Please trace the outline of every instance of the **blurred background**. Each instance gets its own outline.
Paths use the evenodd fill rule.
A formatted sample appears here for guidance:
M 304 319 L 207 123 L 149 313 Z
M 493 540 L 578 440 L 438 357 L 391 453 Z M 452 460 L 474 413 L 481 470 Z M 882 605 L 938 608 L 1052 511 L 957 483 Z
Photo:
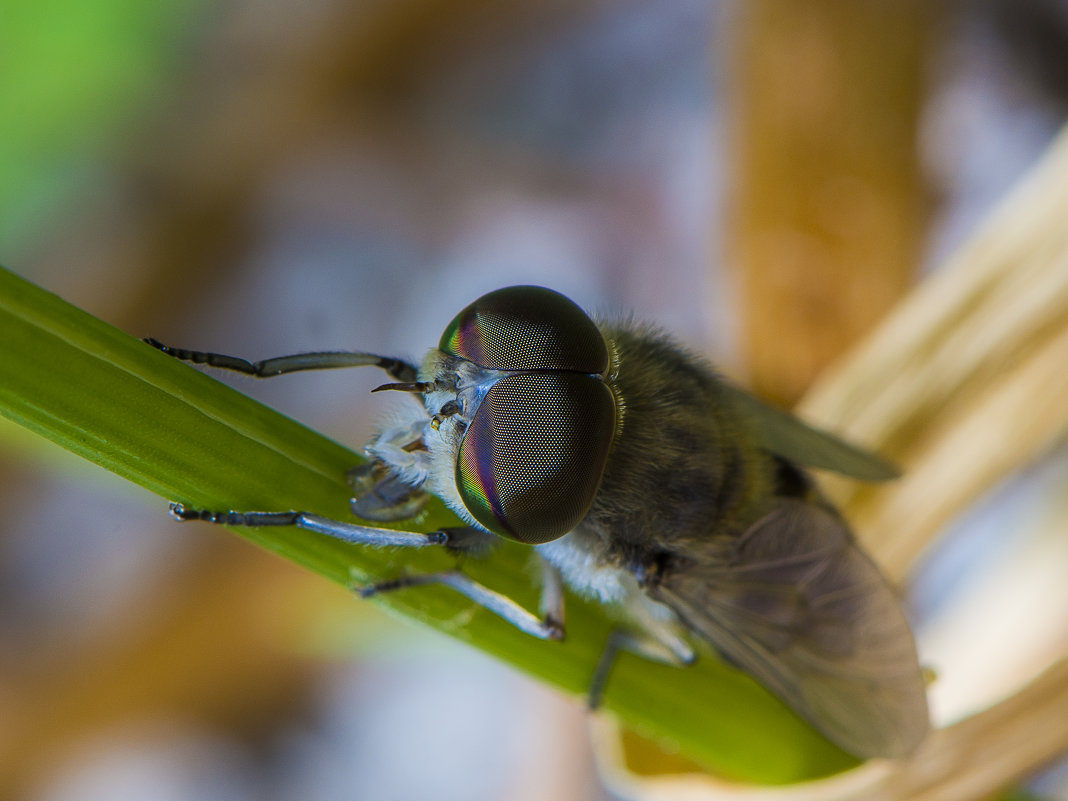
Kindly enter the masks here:
M 1068 2 L 782 2 L 487 0 L 240 0 L 218 3 L 165 0 L 0 0 L 0 263 L 131 334 L 258 359 L 307 349 L 362 349 L 418 359 L 459 309 L 487 290 L 518 282 L 551 285 L 594 312 L 628 312 L 658 323 L 727 372 L 787 405 L 966 237 L 1047 147 L 1064 120 L 1068 93 Z M 89 799 L 611 799 L 595 770 L 581 701 L 559 695 L 437 634 L 380 615 L 375 607 L 218 529 L 173 527 L 162 500 L 0 422 L 0 798 L 66 801 Z M 367 394 L 381 375 L 347 371 L 256 381 L 220 378 L 351 447 L 359 448 L 394 399 Z M 913 577 L 920 630 L 943 585 L 967 564 L 958 555 Z M 996 512 L 976 512 L 998 541 L 996 522 L 1028 505 L 1027 482 L 1004 489 Z M 1052 487 L 1068 483 L 1063 446 L 1027 477 Z

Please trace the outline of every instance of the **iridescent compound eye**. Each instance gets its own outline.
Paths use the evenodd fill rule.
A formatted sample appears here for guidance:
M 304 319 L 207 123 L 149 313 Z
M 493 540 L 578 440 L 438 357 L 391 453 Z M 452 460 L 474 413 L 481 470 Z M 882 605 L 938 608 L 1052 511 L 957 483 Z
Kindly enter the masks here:
M 545 372 L 508 376 L 493 384 L 462 439 L 456 470 L 456 483 L 463 502 L 474 518 L 489 531 L 530 545 L 557 539 L 572 530 L 586 516 L 600 484 L 615 425 L 615 405 L 610 389 L 598 378 L 578 373 Z
M 439 344 L 439 350 L 490 369 L 508 371 L 529 370 L 564 370 L 590 374 L 604 373 L 608 366 L 608 350 L 601 333 L 586 313 L 572 301 L 559 293 L 538 286 L 514 286 L 485 294 L 459 313 L 444 331 Z

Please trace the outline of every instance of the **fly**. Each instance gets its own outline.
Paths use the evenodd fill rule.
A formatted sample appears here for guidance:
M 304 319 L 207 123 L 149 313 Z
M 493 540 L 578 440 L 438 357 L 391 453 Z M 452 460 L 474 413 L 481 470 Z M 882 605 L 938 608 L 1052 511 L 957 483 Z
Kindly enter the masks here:
M 397 531 L 300 512 L 211 512 L 172 504 L 174 517 L 234 525 L 291 525 L 370 547 L 443 547 L 479 553 L 499 537 L 533 546 L 543 564 L 541 616 L 457 571 L 396 577 L 360 589 L 362 597 L 427 584 L 445 584 L 535 637 L 557 641 L 565 636 L 563 583 L 582 596 L 624 608 L 630 626 L 613 634 L 591 681 L 590 701 L 595 705 L 619 648 L 682 666 L 695 660 L 694 639 L 708 642 L 729 662 L 752 675 L 835 743 L 860 757 L 896 757 L 914 751 L 929 729 L 925 684 L 912 633 L 893 588 L 858 545 L 843 518 L 818 491 L 806 468 L 826 468 L 863 480 L 880 481 L 897 475 L 890 464 L 737 389 L 659 332 L 630 322 L 594 321 L 568 298 L 544 287 L 514 286 L 483 295 L 458 314 L 420 365 L 358 351 L 309 353 L 252 362 L 225 355 L 172 348 L 150 339 L 149 344 L 178 359 L 263 377 L 304 370 L 376 365 L 395 380 L 378 389 L 410 392 L 422 401 L 367 443 L 368 462 L 350 471 L 353 513 L 367 521 L 390 522 L 415 517 L 431 493 L 444 499 L 467 526 L 428 533 Z

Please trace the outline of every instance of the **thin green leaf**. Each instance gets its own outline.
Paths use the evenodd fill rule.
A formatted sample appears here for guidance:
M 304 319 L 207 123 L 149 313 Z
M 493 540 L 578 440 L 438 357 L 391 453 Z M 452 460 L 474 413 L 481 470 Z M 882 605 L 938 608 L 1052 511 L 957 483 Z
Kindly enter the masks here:
M 349 517 L 345 471 L 360 459 L 356 454 L 0 268 L 0 414 L 167 499 L 211 509 L 271 510 L 302 509 L 342 519 Z M 747 677 L 705 654 L 696 667 L 680 669 L 622 655 L 609 683 L 605 705 L 631 727 L 664 741 L 724 776 L 764 783 L 796 782 L 842 770 L 856 763 Z M 402 615 L 447 632 L 573 694 L 583 694 L 612 625 L 600 606 L 568 596 L 566 643 L 539 642 L 445 588 L 422 588 L 384 596 L 377 602 Z M 453 566 L 450 555 L 430 548 L 415 552 L 359 548 L 298 529 L 233 529 L 237 533 L 336 582 Z M 475 578 L 533 608 L 538 601 L 526 547 L 505 542 L 489 559 L 464 565 Z M 457 522 L 439 502 L 410 527 L 424 531 Z

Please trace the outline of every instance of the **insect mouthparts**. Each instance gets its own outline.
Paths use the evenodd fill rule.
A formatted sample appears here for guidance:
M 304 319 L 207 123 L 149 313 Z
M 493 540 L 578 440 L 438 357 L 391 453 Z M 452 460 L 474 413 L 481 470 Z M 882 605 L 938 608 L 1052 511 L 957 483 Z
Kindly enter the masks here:
M 390 390 L 418 393 L 424 393 L 430 390 L 434 386 L 432 382 L 398 382 L 394 383 L 387 383 L 379 386 L 371 390 L 371 393 Z

